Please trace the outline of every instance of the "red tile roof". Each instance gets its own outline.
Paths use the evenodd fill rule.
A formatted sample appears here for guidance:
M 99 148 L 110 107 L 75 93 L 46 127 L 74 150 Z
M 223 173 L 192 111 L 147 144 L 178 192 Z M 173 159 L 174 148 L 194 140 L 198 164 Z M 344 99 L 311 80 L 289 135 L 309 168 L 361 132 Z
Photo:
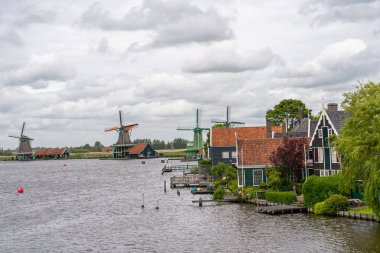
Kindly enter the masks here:
M 266 166 L 271 164 L 270 158 L 272 154 L 283 142 L 283 138 L 275 138 L 273 139 L 263 139 L 241 140 L 238 141 L 238 156 L 239 168 L 242 164 L 245 165 L 262 165 Z M 291 139 L 304 139 L 302 138 L 288 138 Z M 305 139 L 311 139 L 310 137 Z
M 34 155 L 44 156 L 45 154 L 45 156 L 52 155 L 62 155 L 65 151 L 65 149 L 42 149 L 34 151 Z
M 267 126 L 258 126 L 256 127 L 248 127 L 226 128 L 211 128 L 211 146 L 228 147 L 236 147 L 235 131 L 239 139 L 258 139 L 267 138 Z M 272 131 L 278 133 L 282 132 L 282 126 L 272 126 Z
M 143 152 L 147 145 L 147 143 L 139 143 L 135 145 L 129 149 L 129 154 L 138 155 L 142 152 Z
M 272 155 L 273 151 L 277 149 L 282 143 L 283 139 L 281 138 L 276 138 L 274 139 L 262 139 L 240 140 L 238 142 L 238 162 L 239 168 L 242 164 L 245 165 L 262 165 L 266 166 L 271 164 L 270 159 L 271 154 Z

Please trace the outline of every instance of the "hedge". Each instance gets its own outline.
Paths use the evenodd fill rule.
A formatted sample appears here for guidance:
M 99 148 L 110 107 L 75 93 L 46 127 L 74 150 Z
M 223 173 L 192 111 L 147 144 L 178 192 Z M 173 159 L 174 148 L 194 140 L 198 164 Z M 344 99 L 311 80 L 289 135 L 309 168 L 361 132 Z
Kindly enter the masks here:
M 295 193 L 291 191 L 287 191 L 289 192 L 266 192 L 265 194 L 265 198 L 266 200 L 274 203 L 291 204 L 297 200 Z
M 339 182 L 339 175 L 335 175 L 324 177 L 319 177 L 314 175 L 309 177 L 305 182 L 302 187 L 302 192 L 304 197 L 305 205 L 308 207 L 314 207 L 316 203 L 326 200 L 330 195 L 337 194 L 341 193 L 338 188 Z

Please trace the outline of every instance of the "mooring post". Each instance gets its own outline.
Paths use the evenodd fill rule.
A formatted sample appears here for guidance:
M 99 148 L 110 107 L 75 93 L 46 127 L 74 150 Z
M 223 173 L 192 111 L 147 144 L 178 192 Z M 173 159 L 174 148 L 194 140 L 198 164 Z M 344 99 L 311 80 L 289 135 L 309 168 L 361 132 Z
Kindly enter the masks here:
M 144 208 L 145 207 L 144 202 L 144 193 L 142 193 L 142 203 L 141 208 Z
M 159 208 L 159 200 L 157 200 L 157 203 L 156 210 L 160 209 Z
M 164 191 L 166 194 L 166 180 L 164 180 Z
M 199 199 L 199 207 L 202 207 L 203 203 L 203 201 L 201 197 Z

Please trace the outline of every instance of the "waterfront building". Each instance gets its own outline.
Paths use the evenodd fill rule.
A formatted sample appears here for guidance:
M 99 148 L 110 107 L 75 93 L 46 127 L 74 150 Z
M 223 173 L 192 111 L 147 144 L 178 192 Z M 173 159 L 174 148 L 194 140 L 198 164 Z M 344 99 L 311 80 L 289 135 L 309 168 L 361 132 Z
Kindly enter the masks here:
M 35 150 L 33 153 L 33 157 L 36 159 L 65 159 L 69 158 L 69 151 L 66 149 L 61 148 L 57 148 L 55 149 L 43 149 Z
M 335 174 L 339 172 L 342 157 L 336 152 L 335 148 L 331 146 L 331 139 L 330 139 L 332 135 L 339 136 L 339 132 L 342 126 L 344 121 L 348 116 L 343 110 L 338 110 L 338 105 L 335 103 L 329 103 L 327 107 L 323 109 L 315 128 L 311 135 L 311 138 L 308 150 L 308 159 L 307 163 L 309 174 L 314 174 L 320 176 L 326 176 Z
M 284 132 L 285 130 L 283 126 L 272 126 L 271 121 L 267 120 L 266 126 L 244 127 L 229 128 L 225 127 L 221 128 L 211 128 L 210 135 L 210 145 L 208 154 L 210 159 L 212 159 L 212 164 L 215 165 L 221 162 L 234 165 L 236 164 L 236 148 L 237 140 L 247 140 L 269 138 L 269 139 L 273 138 L 274 134 Z
M 127 153 L 129 158 L 153 158 L 158 157 L 158 154 L 153 148 L 150 144 L 146 143 L 139 143 L 137 144 L 136 144 L 129 149 Z

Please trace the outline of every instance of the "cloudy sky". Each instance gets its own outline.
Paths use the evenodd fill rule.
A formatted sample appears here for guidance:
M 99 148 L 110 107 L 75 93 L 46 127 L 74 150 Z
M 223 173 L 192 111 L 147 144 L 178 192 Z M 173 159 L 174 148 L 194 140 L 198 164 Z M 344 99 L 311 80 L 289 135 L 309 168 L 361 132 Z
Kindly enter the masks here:
M 117 140 L 116 133 L 104 133 L 104 128 L 114 126 L 118 121 L 118 110 L 124 111 L 126 123 L 139 123 L 139 127 L 132 133 L 132 138 L 155 138 L 169 140 L 177 137 L 191 138 L 191 133 L 176 131 L 176 126 L 194 126 L 196 108 L 202 109 L 202 126 L 208 127 L 212 118 L 224 118 L 226 105 L 232 105 L 232 119 L 246 122 L 247 126 L 264 124 L 265 112 L 283 99 L 288 98 L 302 99 L 315 113 L 321 109 L 323 99 L 327 102 L 341 102 L 343 92 L 351 90 L 358 81 L 380 81 L 380 1 L 372 0 L 249 0 L 192 0 L 111 0 L 99 2 L 83 0 L 50 1 L 22 1 L 0 0 L 0 147 L 15 148 L 18 140 L 9 138 L 7 134 L 18 134 L 23 121 L 26 121 L 26 134 L 34 139 L 33 146 L 71 146 L 93 144 L 97 139 L 108 146 Z

